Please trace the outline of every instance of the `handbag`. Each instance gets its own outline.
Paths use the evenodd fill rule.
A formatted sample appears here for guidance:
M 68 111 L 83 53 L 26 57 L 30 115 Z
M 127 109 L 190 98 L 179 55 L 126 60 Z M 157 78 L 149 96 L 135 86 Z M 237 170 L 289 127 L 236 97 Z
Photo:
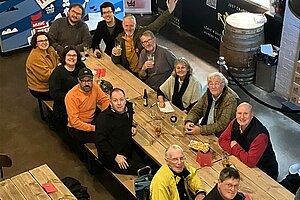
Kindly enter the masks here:
M 149 200 L 150 198 L 150 185 L 153 178 L 151 166 L 147 166 L 138 170 L 137 173 L 138 177 L 136 178 L 134 182 L 135 188 L 135 192 L 137 200 Z M 145 171 L 149 173 L 147 173 L 145 175 Z

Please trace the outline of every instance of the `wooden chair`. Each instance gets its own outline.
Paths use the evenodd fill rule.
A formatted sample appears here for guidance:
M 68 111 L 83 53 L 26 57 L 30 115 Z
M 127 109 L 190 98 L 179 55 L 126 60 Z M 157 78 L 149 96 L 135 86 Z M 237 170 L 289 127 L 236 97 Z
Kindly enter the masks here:
M 12 166 L 12 162 L 11 158 L 7 155 L 5 154 L 1 154 L 0 152 L 0 164 L 1 180 L 5 179 L 3 177 L 3 169 L 1 168 L 6 167 L 10 167 Z

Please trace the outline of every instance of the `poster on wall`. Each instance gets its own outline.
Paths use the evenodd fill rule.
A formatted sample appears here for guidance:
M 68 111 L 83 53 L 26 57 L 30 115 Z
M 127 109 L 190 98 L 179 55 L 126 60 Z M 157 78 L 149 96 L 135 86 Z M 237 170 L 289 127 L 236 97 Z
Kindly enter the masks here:
M 125 11 L 126 13 L 139 14 L 151 14 L 151 1 L 149 0 L 124 0 L 125 7 Z
M 87 24 L 90 30 L 95 30 L 99 21 L 103 20 L 100 11 L 100 6 L 105 0 L 9 0 L 9 1 L 0 1 L 0 37 L 1 51 L 5 52 L 28 46 L 30 42 L 32 35 L 39 31 L 49 31 L 50 26 L 55 19 L 66 16 L 70 5 L 73 3 L 78 3 L 82 4 L 86 11 L 86 15 L 83 19 Z M 122 19 L 124 16 L 124 5 L 123 0 L 111 0 L 109 1 L 115 5 L 115 15 L 118 19 Z

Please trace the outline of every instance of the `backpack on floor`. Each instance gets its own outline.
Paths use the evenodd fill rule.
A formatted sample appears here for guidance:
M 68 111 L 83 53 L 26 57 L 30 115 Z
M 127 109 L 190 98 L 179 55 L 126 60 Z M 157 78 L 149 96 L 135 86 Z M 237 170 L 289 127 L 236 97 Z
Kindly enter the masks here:
M 150 166 L 146 166 L 146 167 L 139 169 L 137 172 L 138 177 L 136 178 L 134 182 L 135 188 L 135 192 L 137 200 L 149 200 L 150 192 L 150 185 L 153 177 L 152 173 L 151 175 L 152 170 Z

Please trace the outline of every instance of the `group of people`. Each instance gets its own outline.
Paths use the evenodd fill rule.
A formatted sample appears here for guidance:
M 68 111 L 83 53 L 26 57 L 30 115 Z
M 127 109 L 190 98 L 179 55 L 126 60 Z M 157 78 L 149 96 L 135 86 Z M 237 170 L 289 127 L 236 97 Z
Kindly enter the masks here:
M 168 21 L 176 6 L 177 0 L 167 0 L 167 8 L 154 22 L 144 27 L 137 26 L 135 16 L 126 14 L 122 22 L 114 16 L 116 8 L 109 2 L 105 2 L 100 6 L 101 14 L 104 20 L 98 23 L 95 33 L 92 38 L 86 24 L 81 19 L 86 14 L 81 4 L 74 4 L 70 6 L 68 16 L 57 20 L 51 25 L 49 33 L 37 32 L 32 38 L 31 44 L 32 48 L 26 63 L 27 82 L 30 93 L 36 98 L 44 100 L 54 100 L 53 114 L 56 127 L 67 127 L 69 135 L 73 138 L 84 143 L 89 142 L 95 143 L 99 154 L 99 158 L 106 167 L 119 173 L 136 174 L 137 170 L 145 166 L 143 160 L 135 149 L 132 138 L 137 132 L 133 119 L 134 110 L 131 103 L 127 102 L 125 92 L 120 88 L 113 88 L 107 95 L 97 83 L 93 81 L 93 74 L 81 60 L 81 52 L 86 45 L 91 45 L 95 57 L 100 51 L 99 45 L 102 39 L 106 45 L 105 52 L 110 55 L 113 62 L 121 65 L 142 80 L 157 92 L 158 106 L 165 107 L 165 100 L 170 101 L 187 114 L 185 121 L 185 134 L 193 134 L 214 135 L 219 138 L 219 143 L 223 150 L 236 156 L 244 163 L 250 167 L 258 167 L 276 180 L 278 173 L 278 165 L 267 128 L 254 116 L 252 106 L 248 103 L 244 102 L 240 104 L 239 96 L 228 86 L 228 82 L 224 75 L 218 72 L 210 73 L 207 78 L 208 89 L 202 95 L 202 87 L 193 74 L 193 70 L 186 58 L 178 58 L 168 49 L 157 44 L 155 33 Z M 172 145 L 166 150 L 165 157 L 166 164 L 161 167 L 156 174 L 151 184 L 151 199 L 245 199 L 244 195 L 237 192 L 240 179 L 238 171 L 230 167 L 222 170 L 217 184 L 210 193 L 206 194 L 200 178 L 196 174 L 197 170 L 185 163 L 185 157 L 181 148 L 177 145 Z

